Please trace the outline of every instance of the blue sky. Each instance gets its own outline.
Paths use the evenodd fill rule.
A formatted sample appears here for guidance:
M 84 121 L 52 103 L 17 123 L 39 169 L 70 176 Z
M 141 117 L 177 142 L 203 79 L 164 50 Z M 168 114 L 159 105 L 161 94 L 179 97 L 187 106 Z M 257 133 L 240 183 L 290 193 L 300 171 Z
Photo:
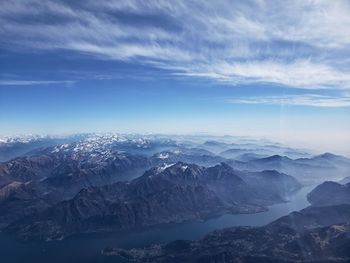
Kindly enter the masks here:
M 15 0 L 1 1 L 0 16 L 0 134 L 37 133 L 64 133 L 97 131 L 183 133 L 205 132 L 219 134 L 263 136 L 290 143 L 345 152 L 350 142 L 350 1 L 340 1 L 299 0 L 293 1 L 190 1 L 137 1 L 129 0 L 121 1 Z

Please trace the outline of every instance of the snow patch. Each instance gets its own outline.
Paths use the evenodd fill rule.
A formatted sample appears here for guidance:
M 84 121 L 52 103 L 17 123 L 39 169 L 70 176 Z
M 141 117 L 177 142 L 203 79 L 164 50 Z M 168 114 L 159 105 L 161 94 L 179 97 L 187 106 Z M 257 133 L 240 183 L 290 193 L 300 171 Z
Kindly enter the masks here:
M 182 171 L 185 171 L 188 167 L 188 165 L 182 165 L 181 167 Z
M 160 153 L 159 155 L 158 153 L 158 158 L 161 159 L 165 159 L 169 158 L 169 153 Z
M 157 168 L 157 172 L 159 173 L 162 172 L 168 168 L 173 166 L 175 163 L 171 163 L 171 164 L 166 163 L 161 166 Z

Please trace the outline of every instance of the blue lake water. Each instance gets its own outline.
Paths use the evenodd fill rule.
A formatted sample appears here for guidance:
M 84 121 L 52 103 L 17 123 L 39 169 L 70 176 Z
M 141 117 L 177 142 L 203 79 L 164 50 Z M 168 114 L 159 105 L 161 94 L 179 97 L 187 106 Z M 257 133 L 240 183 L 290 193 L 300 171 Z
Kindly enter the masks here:
M 82 235 L 69 238 L 62 241 L 42 242 L 19 242 L 15 238 L 4 233 L 0 233 L 0 260 L 2 263 L 25 262 L 39 263 L 44 262 L 54 263 L 71 262 L 77 263 L 86 262 L 90 263 L 95 262 L 101 262 L 105 263 L 114 262 L 124 262 L 123 260 L 115 257 L 106 257 L 101 255 L 101 249 L 108 247 L 121 247 L 125 248 L 140 247 L 146 246 L 153 243 L 164 243 L 178 239 L 194 239 L 199 238 L 216 229 L 234 226 L 258 226 L 266 224 L 288 213 L 302 209 L 309 205 L 305 195 L 313 189 L 313 185 L 303 188 L 290 198 L 290 202 L 271 206 L 268 211 L 256 214 L 246 214 L 234 215 L 228 214 L 215 218 L 204 221 L 153 227 L 136 231 L 115 232 L 111 233 Z

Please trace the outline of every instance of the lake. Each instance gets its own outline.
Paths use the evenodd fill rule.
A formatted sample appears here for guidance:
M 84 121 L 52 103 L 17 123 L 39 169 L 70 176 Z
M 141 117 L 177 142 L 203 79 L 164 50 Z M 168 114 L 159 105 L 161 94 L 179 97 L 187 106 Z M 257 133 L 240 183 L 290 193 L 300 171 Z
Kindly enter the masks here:
M 290 198 L 290 202 L 269 206 L 269 211 L 256 214 L 242 214 L 236 215 L 226 214 L 219 217 L 204 221 L 153 227 L 134 231 L 123 231 L 110 233 L 98 234 L 81 235 L 69 238 L 62 241 L 40 242 L 19 242 L 15 238 L 4 233 L 0 233 L 0 257 L 2 263 L 23 262 L 30 263 L 34 263 L 48 262 L 52 263 L 71 262 L 77 263 L 86 262 L 90 263 L 95 262 L 101 262 L 105 263 L 114 262 L 126 262 L 121 259 L 114 257 L 106 257 L 101 255 L 101 249 L 108 247 L 120 247 L 124 248 L 141 247 L 154 243 L 164 243 L 178 239 L 197 239 L 214 230 L 234 226 L 258 226 L 266 224 L 276 219 L 293 211 L 301 210 L 309 205 L 305 195 L 315 187 L 309 186 L 303 188 Z

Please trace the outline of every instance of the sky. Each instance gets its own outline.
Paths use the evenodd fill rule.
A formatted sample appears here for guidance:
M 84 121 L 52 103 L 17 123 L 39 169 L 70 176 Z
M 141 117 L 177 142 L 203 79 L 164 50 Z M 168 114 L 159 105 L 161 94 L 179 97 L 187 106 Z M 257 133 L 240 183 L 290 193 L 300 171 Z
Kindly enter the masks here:
M 0 0 L 0 135 L 25 134 L 63 134 L 81 132 L 198 133 L 222 134 L 264 137 L 291 144 L 344 153 L 349 153 L 350 135 L 350 1 L 306 0 L 283 1 L 275 0 L 237 1 L 233 0 L 199 1 L 188 0 L 168 1 L 157 0 L 149 1 L 125 0 L 121 1 L 67 0 Z

